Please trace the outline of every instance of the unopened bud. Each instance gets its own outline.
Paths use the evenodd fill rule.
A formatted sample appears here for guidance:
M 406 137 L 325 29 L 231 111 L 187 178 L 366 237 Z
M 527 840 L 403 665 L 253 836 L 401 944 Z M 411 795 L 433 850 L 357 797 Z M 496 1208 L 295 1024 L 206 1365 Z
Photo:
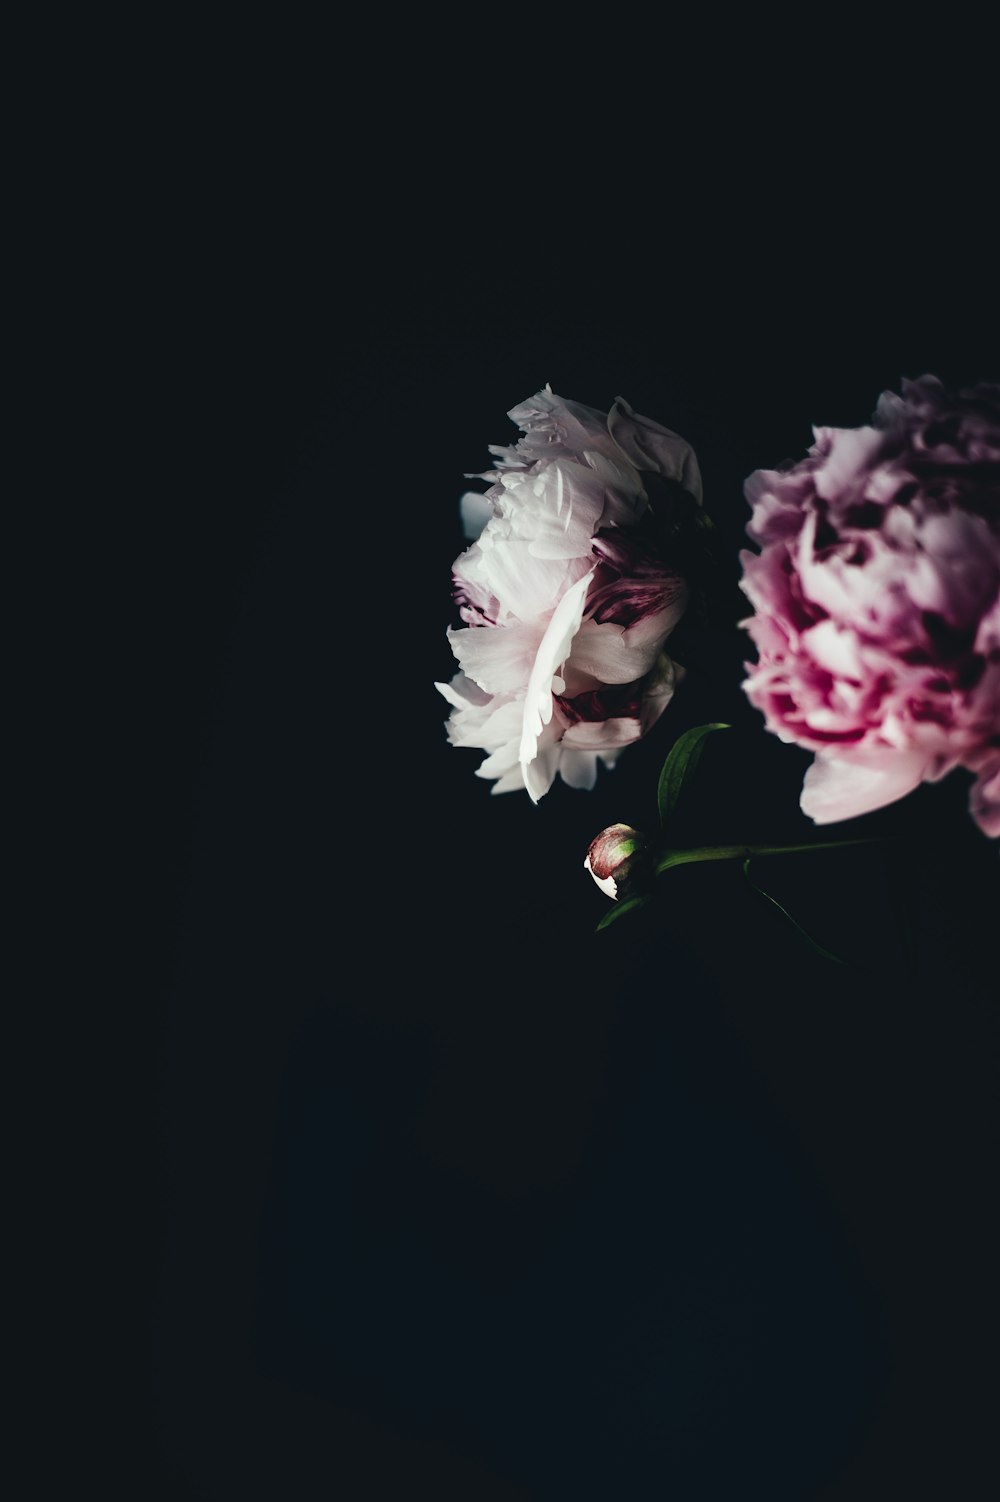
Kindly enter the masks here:
M 604 829 L 592 840 L 583 864 L 603 892 L 614 900 L 620 900 L 632 878 L 646 848 L 645 838 L 640 832 L 627 824 L 617 823 Z

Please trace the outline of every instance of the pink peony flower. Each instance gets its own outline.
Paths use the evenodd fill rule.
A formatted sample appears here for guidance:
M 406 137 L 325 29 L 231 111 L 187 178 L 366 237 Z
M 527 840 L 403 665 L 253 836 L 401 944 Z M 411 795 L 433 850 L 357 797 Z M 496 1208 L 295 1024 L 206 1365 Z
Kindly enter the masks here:
M 816 753 L 803 784 L 800 807 L 817 824 L 846 820 L 884 806 L 962 766 L 974 775 L 969 811 L 986 835 L 1000 837 L 1000 385 L 986 384 L 951 393 L 933 376 L 902 383 L 902 394 L 882 393 L 871 426 L 856 429 L 814 428 L 815 442 L 804 461 L 780 471 L 755 471 L 745 485 L 752 512 L 746 531 L 761 553 L 741 552 L 742 586 L 756 613 L 742 623 L 756 646 L 758 661 L 746 664 L 745 692 L 777 737 Z
M 660 530 L 673 503 L 668 481 L 701 501 L 701 481 L 694 453 L 679 436 L 637 414 L 619 397 L 608 415 L 561 398 L 546 388 L 508 413 L 524 434 L 512 447 L 491 446 L 495 469 L 475 478 L 494 481 L 486 492 L 462 496 L 462 517 L 471 544 L 453 564 L 453 592 L 464 625 L 447 633 L 460 670 L 450 682 L 435 685 L 452 707 L 446 728 L 450 743 L 487 752 L 476 774 L 494 781 L 493 793 L 525 788 L 536 804 L 558 776 L 575 788 L 593 788 L 599 763 L 612 767 L 623 748 L 647 733 L 671 699 L 681 672 L 662 649 L 688 602 L 689 588 L 667 559 Z M 658 483 L 662 493 L 651 506 L 649 491 Z

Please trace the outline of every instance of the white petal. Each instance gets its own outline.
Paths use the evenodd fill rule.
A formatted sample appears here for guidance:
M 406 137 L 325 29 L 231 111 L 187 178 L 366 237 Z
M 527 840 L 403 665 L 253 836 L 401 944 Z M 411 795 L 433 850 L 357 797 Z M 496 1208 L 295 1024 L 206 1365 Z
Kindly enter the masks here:
M 464 536 L 471 541 L 478 539 L 483 529 L 494 514 L 493 502 L 480 492 L 465 492 L 460 499 L 460 513 Z
M 519 766 L 517 751 L 517 743 L 513 742 L 502 746 L 492 754 L 486 757 L 476 770 L 476 775 L 485 778 L 502 778 Z
M 676 481 L 701 503 L 702 497 L 702 483 L 697 459 L 691 446 L 676 433 L 649 419 L 636 414 L 622 397 L 618 397 L 608 416 L 608 429 L 620 450 L 637 469 L 656 472 Z
M 604 684 L 622 684 L 632 682 L 644 676 L 654 664 L 666 638 L 682 611 L 672 606 L 642 619 L 627 628 L 611 623 L 600 624 L 590 620 L 583 624 L 574 640 L 569 668 L 589 675 Z
M 482 706 L 490 702 L 491 696 L 466 675 L 460 672 L 448 683 L 438 682 L 434 685 L 450 704 L 460 711 L 474 705 Z
M 560 778 L 570 786 L 578 789 L 589 790 L 595 786 L 597 778 L 598 758 L 593 752 L 572 749 L 568 748 L 564 738 L 558 767 Z
M 582 721 L 565 731 L 563 745 L 575 752 L 586 751 L 592 753 L 622 747 L 638 740 L 642 733 L 641 721 L 636 717 L 616 717 L 598 721 Z
M 491 790 L 491 794 L 498 794 L 513 791 L 519 791 L 524 789 L 525 783 L 519 763 L 509 772 L 499 778 Z
M 591 874 L 598 887 L 610 898 L 617 900 L 617 882 L 613 876 L 598 877 L 591 867 L 589 855 L 585 858 L 584 865 L 585 869 Z
M 516 699 L 503 699 L 494 697 L 484 706 L 470 706 L 467 710 L 456 711 L 448 722 L 448 739 L 456 746 L 477 747 L 492 753 L 506 746 L 512 747 L 512 759 L 516 762 L 523 712 L 521 702 Z
M 520 758 L 529 792 L 533 789 L 527 773 L 527 767 L 536 755 L 542 728 L 551 721 L 553 707 L 552 694 L 553 678 L 569 655 L 573 639 L 580 626 L 587 590 L 594 571 L 592 568 L 565 593 L 556 608 L 538 648 L 528 681 L 520 753 Z
M 591 538 L 601 523 L 605 511 L 608 481 L 587 464 L 563 459 L 546 465 L 528 476 L 513 477 L 505 481 L 507 489 L 504 510 L 513 537 L 529 541 L 536 557 L 577 558 L 589 555 Z
M 673 662 L 666 653 L 662 653 L 645 691 L 641 708 L 641 725 L 643 737 L 647 734 L 660 717 L 672 698 L 676 689 L 686 675 L 686 670 L 681 664 Z
M 446 632 L 453 651 L 466 675 L 491 694 L 509 694 L 523 691 L 537 656 L 539 632 L 537 627 L 514 624 L 494 627 L 480 626 L 453 628 Z
M 551 787 L 558 769 L 561 751 L 560 737 L 561 729 L 554 721 L 550 721 L 542 730 L 537 739 L 532 759 L 528 763 L 521 759 L 520 768 L 525 786 L 533 803 L 537 803 Z
M 569 556 L 547 557 L 538 554 L 534 541 L 506 539 L 483 551 L 475 573 L 500 605 L 503 623 L 511 619 L 529 623 L 548 614 L 553 604 L 589 565 L 582 554 L 590 549 L 574 549 Z

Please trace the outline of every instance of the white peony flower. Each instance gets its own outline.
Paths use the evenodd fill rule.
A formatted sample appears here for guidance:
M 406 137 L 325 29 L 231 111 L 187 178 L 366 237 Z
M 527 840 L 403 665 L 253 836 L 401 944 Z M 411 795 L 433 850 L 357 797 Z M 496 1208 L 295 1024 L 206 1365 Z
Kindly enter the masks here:
M 472 491 L 462 497 L 461 512 L 469 545 L 452 567 L 454 596 L 463 625 L 447 633 L 460 670 L 450 682 L 436 685 L 452 707 L 446 728 L 450 743 L 486 752 L 476 775 L 494 780 L 494 793 L 524 788 L 536 804 L 558 776 L 573 787 L 593 788 L 599 763 L 612 767 L 624 747 L 645 735 L 669 703 L 681 673 L 663 647 L 687 606 L 690 587 L 671 565 L 665 540 L 679 488 L 701 503 L 701 480 L 694 452 L 678 435 L 636 414 L 618 397 L 608 415 L 559 397 L 547 387 L 508 413 L 524 434 L 513 446 L 491 446 L 495 469 L 477 477 L 492 482 L 485 495 Z

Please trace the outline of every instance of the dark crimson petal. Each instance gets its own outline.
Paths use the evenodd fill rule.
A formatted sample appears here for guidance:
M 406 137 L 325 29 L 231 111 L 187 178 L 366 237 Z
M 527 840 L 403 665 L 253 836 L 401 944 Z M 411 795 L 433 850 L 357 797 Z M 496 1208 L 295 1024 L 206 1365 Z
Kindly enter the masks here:
M 617 718 L 640 718 L 642 701 L 642 679 L 638 682 L 596 690 L 570 697 L 554 696 L 569 726 L 584 722 L 592 723 Z
M 663 609 L 687 588 L 685 582 L 665 561 L 655 537 L 638 530 L 602 529 L 594 537 L 591 550 L 601 563 L 588 595 L 587 614 L 598 623 L 611 623 L 628 626 Z

